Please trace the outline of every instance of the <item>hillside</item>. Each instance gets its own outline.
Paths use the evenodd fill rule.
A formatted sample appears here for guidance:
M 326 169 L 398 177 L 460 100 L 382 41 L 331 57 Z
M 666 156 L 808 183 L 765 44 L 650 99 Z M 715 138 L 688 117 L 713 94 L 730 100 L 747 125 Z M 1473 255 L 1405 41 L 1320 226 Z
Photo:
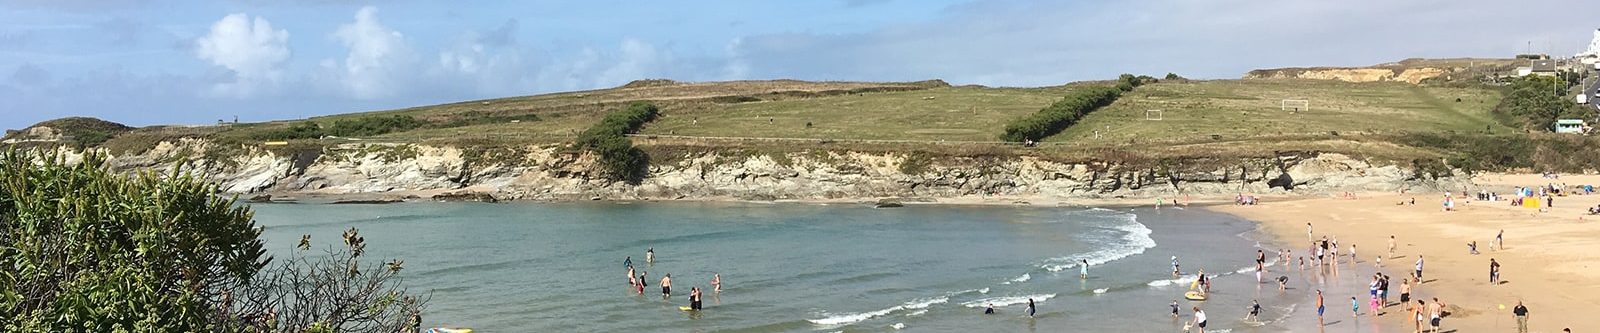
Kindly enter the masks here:
M 1270 156 L 1273 151 L 1326 151 L 1398 161 L 1439 154 L 1400 145 L 1375 145 L 1401 133 L 1511 132 L 1490 114 L 1501 93 L 1490 87 L 1416 85 L 1393 82 L 1352 83 L 1332 80 L 1253 79 L 1201 81 L 1178 80 L 1147 84 L 1030 150 L 998 143 L 997 136 L 1008 121 L 1031 114 L 1078 87 L 1105 83 L 1091 82 L 1036 88 L 953 87 L 941 81 L 895 83 L 772 81 L 687 83 L 647 79 L 616 88 L 464 102 L 393 110 L 314 117 L 306 120 L 190 127 L 146 127 L 117 135 L 103 145 L 115 153 L 138 153 L 179 138 L 202 138 L 227 145 L 258 146 L 267 141 L 288 141 L 297 149 L 353 143 L 389 143 L 454 146 L 500 146 L 566 144 L 608 111 L 642 99 L 659 105 L 662 116 L 644 127 L 636 141 L 645 149 L 661 153 L 717 147 L 773 152 L 815 149 L 886 151 L 921 150 L 950 154 L 1024 154 L 1071 160 L 1221 156 Z M 296 126 L 333 127 L 342 123 L 362 125 L 353 135 L 293 137 Z M 1282 109 L 1284 99 L 1309 100 L 1310 109 L 1291 113 Z M 1147 120 L 1146 110 L 1161 110 L 1161 120 Z M 396 116 L 409 118 L 401 125 L 389 125 Z M 372 132 L 371 126 L 400 126 Z

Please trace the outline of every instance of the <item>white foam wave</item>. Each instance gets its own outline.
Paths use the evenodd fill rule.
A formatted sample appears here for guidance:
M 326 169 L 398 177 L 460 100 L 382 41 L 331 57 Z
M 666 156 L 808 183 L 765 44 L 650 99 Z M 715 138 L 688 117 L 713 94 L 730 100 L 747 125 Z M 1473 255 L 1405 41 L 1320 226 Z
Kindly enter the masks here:
M 932 305 L 945 303 L 948 302 L 948 297 L 936 297 L 938 298 L 920 299 L 911 301 L 892 307 L 875 311 L 834 315 L 819 319 L 809 319 L 808 321 L 814 324 L 829 326 L 844 325 L 864 321 L 869 319 L 886 315 L 899 311 L 911 309 L 925 309 Z
M 1118 240 L 1104 244 L 1104 248 L 1090 252 L 1048 259 L 1042 268 L 1051 272 L 1058 272 L 1066 269 L 1078 267 L 1082 262 L 1086 261 L 1091 265 L 1099 265 L 1124 258 L 1144 253 L 1144 251 L 1157 245 L 1151 235 L 1153 231 L 1143 224 L 1137 221 L 1137 216 L 1133 214 L 1123 214 L 1127 222 L 1110 227 L 1123 232 Z
M 1013 282 L 1017 283 L 1029 281 L 1031 279 L 1031 275 L 1027 273 L 1024 274 L 1016 278 L 1010 280 L 1009 282 Z
M 1033 299 L 1037 304 L 1056 296 L 1056 294 L 1037 294 L 1035 295 L 1013 296 L 1006 296 L 980 299 L 960 304 L 969 308 L 981 308 L 991 304 L 996 307 L 1002 307 L 1019 304 L 1026 304 L 1029 299 Z
M 1175 279 L 1168 279 L 1151 281 L 1146 285 L 1153 287 L 1162 287 L 1174 285 L 1183 285 L 1191 283 L 1197 280 L 1198 277 L 1193 275 L 1185 275 Z
M 918 309 L 918 310 L 910 312 L 905 316 L 911 317 L 915 316 L 919 316 L 927 313 L 929 311 L 926 309 Z
M 907 326 L 903 323 L 896 323 L 892 325 L 889 326 L 892 328 L 898 330 L 903 329 Z
M 986 287 L 978 290 L 979 293 L 982 294 L 987 294 L 990 290 L 990 288 Z
M 1108 291 L 1108 288 L 1100 288 L 1098 289 L 1093 290 L 1094 295 L 1095 294 L 1103 294 Z

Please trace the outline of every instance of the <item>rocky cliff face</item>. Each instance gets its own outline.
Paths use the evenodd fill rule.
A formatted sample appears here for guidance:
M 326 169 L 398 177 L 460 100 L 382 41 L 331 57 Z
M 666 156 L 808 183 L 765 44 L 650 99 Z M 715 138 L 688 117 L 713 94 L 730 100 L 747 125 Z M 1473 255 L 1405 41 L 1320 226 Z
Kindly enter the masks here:
M 112 168 L 129 171 L 150 170 L 169 173 L 176 166 L 207 176 L 230 193 L 292 193 L 400 195 L 433 192 L 488 192 L 502 199 L 573 200 L 687 199 L 804 200 L 898 197 L 905 198 L 945 198 L 992 195 L 1067 198 L 1151 197 L 1180 194 L 1305 193 L 1348 191 L 1390 191 L 1408 187 L 1456 186 L 1449 181 L 1419 179 L 1409 170 L 1394 166 L 1376 166 L 1335 153 L 1187 166 L 1135 167 L 1111 163 L 1065 163 L 1030 157 L 940 157 L 895 153 L 818 152 L 771 155 L 728 155 L 708 152 L 674 157 L 673 162 L 652 166 L 649 177 L 637 186 L 595 178 L 593 156 L 564 152 L 560 147 L 536 146 L 492 150 L 402 145 L 349 145 L 309 152 L 277 153 L 259 148 L 215 160 L 204 160 L 205 151 L 218 148 L 200 140 L 165 143 L 145 153 L 111 157 Z
M 1391 81 L 1415 84 L 1427 79 L 1446 75 L 1454 69 L 1424 67 L 1424 68 L 1291 68 L 1254 70 L 1247 73 L 1243 79 L 1278 79 L 1287 78 L 1333 80 L 1352 82 L 1387 82 Z

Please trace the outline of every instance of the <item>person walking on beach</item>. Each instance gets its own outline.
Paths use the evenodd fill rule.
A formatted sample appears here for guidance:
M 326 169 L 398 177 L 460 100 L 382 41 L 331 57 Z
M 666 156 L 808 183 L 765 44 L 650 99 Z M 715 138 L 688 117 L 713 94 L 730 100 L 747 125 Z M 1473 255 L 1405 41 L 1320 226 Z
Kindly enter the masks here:
M 646 254 L 646 262 L 649 263 L 653 263 L 655 258 L 655 254 L 653 250 L 653 247 L 651 247 L 647 249 Z
M 1390 280 L 1389 276 L 1379 273 L 1380 275 L 1379 281 L 1378 298 L 1381 306 L 1387 306 L 1387 298 L 1389 294 Z
M 1353 243 L 1349 247 L 1349 253 L 1351 260 L 1351 264 L 1354 265 L 1357 261 L 1357 256 L 1356 247 Z
M 1324 314 L 1325 310 L 1323 294 L 1320 289 L 1316 291 L 1316 302 L 1317 312 L 1319 327 L 1324 327 Z
M 722 284 L 720 278 L 720 274 L 714 274 L 714 275 L 710 283 L 714 288 L 714 292 L 720 293 Z
M 661 284 L 663 298 L 667 298 L 670 297 L 671 291 L 671 283 L 670 272 L 662 277 Z
M 1312 223 L 1308 222 L 1307 225 L 1306 223 L 1307 227 L 1308 240 L 1312 241 L 1316 241 L 1314 236 Z
M 1440 329 L 1443 305 L 1437 298 L 1432 298 L 1433 303 L 1428 306 L 1430 321 L 1430 330 L 1437 333 Z
M 1415 328 L 1414 332 L 1420 333 L 1423 332 L 1424 313 L 1426 306 L 1426 302 L 1420 299 L 1418 299 L 1416 304 L 1412 311 L 1414 320 Z
M 1396 239 L 1394 235 L 1391 235 L 1388 241 L 1388 257 L 1393 258 L 1396 248 Z
M 1493 244 L 1491 244 L 1491 249 L 1500 250 L 1504 250 L 1503 237 L 1504 230 L 1502 228 L 1495 237 Z
M 1513 309 L 1513 313 L 1517 323 L 1517 333 L 1527 333 L 1527 329 L 1528 309 L 1523 305 L 1522 301 L 1519 300 L 1517 304 Z
M 1036 310 L 1035 304 L 1033 299 L 1029 297 L 1026 312 L 1029 317 L 1034 317 Z
M 1411 305 L 1409 302 L 1412 288 L 1409 277 L 1408 279 L 1403 279 L 1401 288 L 1400 301 L 1401 303 L 1406 305 L 1408 311 L 1412 310 Z
M 1359 317 L 1359 313 L 1360 303 L 1353 295 L 1350 299 L 1350 303 L 1352 308 L 1352 318 L 1356 318 Z
M 1489 283 L 1492 285 L 1497 285 L 1499 280 L 1499 272 L 1500 264 L 1494 260 L 1496 259 L 1491 258 L 1489 268 Z

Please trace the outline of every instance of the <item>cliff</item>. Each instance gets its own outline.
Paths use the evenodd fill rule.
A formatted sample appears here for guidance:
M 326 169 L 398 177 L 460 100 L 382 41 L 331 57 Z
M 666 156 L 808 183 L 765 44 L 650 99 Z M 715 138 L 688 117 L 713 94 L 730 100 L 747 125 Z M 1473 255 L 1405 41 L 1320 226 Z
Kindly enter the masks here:
M 558 146 L 467 148 L 377 144 L 352 144 L 312 151 L 278 152 L 257 148 L 209 161 L 207 150 L 221 149 L 207 141 L 189 139 L 163 143 L 146 152 L 109 157 L 114 169 L 130 172 L 144 170 L 168 172 L 177 167 L 206 176 L 228 193 L 359 195 L 394 197 L 459 192 L 489 193 L 502 200 L 629 200 L 652 199 L 825 200 L 885 198 L 928 199 L 991 196 L 1072 198 L 1155 197 L 1179 194 L 1218 195 L 1241 193 L 1313 193 L 1349 191 L 1392 191 L 1410 187 L 1455 187 L 1450 179 L 1434 180 L 1398 166 L 1379 166 L 1338 154 L 1309 154 L 1227 162 L 1211 161 L 1170 162 L 1159 166 L 1139 166 L 1102 162 L 1060 162 L 1030 156 L 992 157 L 929 156 L 919 153 L 874 153 L 826 151 L 774 154 L 700 152 L 658 157 L 645 180 L 636 185 L 604 180 L 597 176 L 593 156 L 569 152 Z M 63 151 L 77 159 L 83 154 Z
M 1242 79 L 1305 79 L 1334 80 L 1350 82 L 1402 82 L 1417 84 L 1425 80 L 1458 74 L 1470 75 L 1508 71 L 1514 63 L 1511 59 L 1480 59 L 1462 58 L 1460 59 L 1409 59 L 1398 62 L 1388 63 L 1365 67 L 1296 67 L 1253 70 L 1244 75 Z

